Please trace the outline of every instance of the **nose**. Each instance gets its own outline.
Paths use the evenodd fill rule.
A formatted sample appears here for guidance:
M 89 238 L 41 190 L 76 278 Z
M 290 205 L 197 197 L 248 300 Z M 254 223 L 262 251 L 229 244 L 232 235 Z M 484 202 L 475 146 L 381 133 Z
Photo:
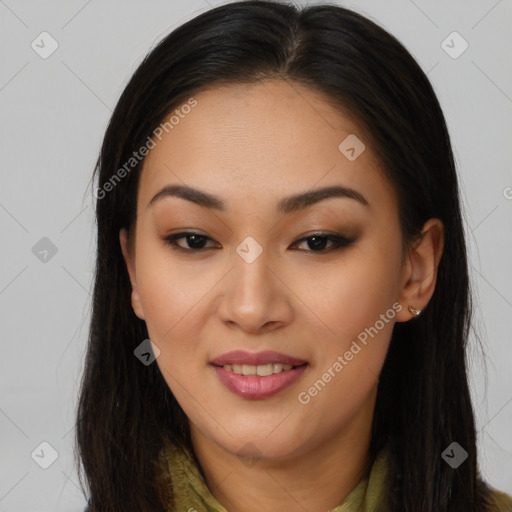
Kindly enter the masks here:
M 243 259 L 238 253 L 234 253 L 232 269 L 223 281 L 222 298 L 219 306 L 218 313 L 222 321 L 231 328 L 237 328 L 249 333 L 258 334 L 271 331 L 289 324 L 293 318 L 292 298 L 293 294 L 285 283 L 277 265 L 270 263 L 264 251 L 253 261 Z

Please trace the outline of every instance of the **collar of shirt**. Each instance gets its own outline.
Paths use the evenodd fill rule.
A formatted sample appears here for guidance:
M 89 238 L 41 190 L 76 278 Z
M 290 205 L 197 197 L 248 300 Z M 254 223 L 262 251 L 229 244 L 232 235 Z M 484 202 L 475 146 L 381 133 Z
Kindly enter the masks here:
M 226 508 L 215 498 L 207 486 L 190 453 L 183 448 L 168 442 L 165 448 L 164 455 L 168 470 L 161 483 L 167 490 L 173 489 L 174 503 L 170 492 L 162 495 L 167 507 L 168 512 L 229 512 Z M 383 450 L 376 458 L 367 477 L 361 480 L 343 501 L 328 512 L 381 512 L 386 493 L 386 454 Z

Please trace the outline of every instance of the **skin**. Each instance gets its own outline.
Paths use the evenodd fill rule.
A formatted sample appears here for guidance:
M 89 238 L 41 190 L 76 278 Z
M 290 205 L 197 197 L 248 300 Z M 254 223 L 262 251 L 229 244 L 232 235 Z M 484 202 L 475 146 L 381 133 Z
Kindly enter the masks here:
M 365 141 L 364 133 L 354 120 L 331 107 L 325 98 L 299 85 L 276 80 L 251 85 L 219 86 L 195 94 L 198 105 L 148 153 L 140 179 L 135 230 L 120 232 L 120 242 L 132 285 L 132 304 L 135 314 L 146 322 L 151 340 L 161 351 L 156 364 L 189 419 L 193 446 L 210 491 L 231 512 L 329 510 L 340 504 L 370 468 L 368 449 L 378 381 L 395 321 L 409 321 L 413 316 L 406 307 L 424 309 L 433 294 L 443 246 L 443 224 L 435 218 L 425 224 L 421 241 L 403 253 L 396 195 L 369 144 L 357 160 L 349 161 L 337 148 L 350 133 Z M 235 348 L 253 352 L 274 350 L 306 360 L 310 365 L 299 381 L 278 394 L 258 401 L 236 396 L 221 383 L 208 361 Z M 308 404 L 299 403 L 297 394 L 308 390 L 350 347 L 358 334 L 374 324 L 396 302 L 403 307 Z M 330 198 L 288 215 L 277 213 L 276 204 L 282 197 L 330 185 L 342 185 L 355 189 L 367 199 L 369 207 L 349 198 Z M 147 207 L 152 197 L 167 184 L 184 184 L 218 195 L 227 203 L 227 212 L 208 210 L 182 198 L 168 197 Z M 300 240 L 314 231 L 328 231 L 357 239 L 339 250 L 330 250 L 331 241 L 315 252 L 315 243 Z M 192 252 L 178 252 L 164 242 L 166 236 L 188 230 L 209 237 L 203 250 L 195 253 L 184 237 L 176 243 Z M 235 250 L 248 235 L 254 238 L 264 251 L 254 262 L 248 264 Z M 238 454 L 241 450 L 254 461 L 247 465 Z

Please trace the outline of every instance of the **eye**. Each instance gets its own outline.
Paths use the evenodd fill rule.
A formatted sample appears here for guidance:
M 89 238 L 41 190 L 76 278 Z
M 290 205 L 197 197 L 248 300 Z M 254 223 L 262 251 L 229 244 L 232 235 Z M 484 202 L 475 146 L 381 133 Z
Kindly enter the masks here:
M 314 249 L 306 252 L 329 252 L 343 248 L 351 244 L 356 239 L 350 239 L 338 234 L 332 234 L 320 232 L 312 234 L 297 241 L 294 245 L 303 242 L 308 242 L 308 246 Z M 327 242 L 331 242 L 332 244 L 330 248 L 326 250 L 325 246 Z
M 170 236 L 165 238 L 166 243 L 171 246 L 173 249 L 186 251 L 187 252 L 197 252 L 205 249 L 204 245 L 205 245 L 206 240 L 212 240 L 211 238 L 206 236 L 191 232 L 182 232 Z M 184 247 L 176 243 L 181 239 L 185 239 L 189 247 Z
M 296 241 L 292 246 L 293 247 L 306 241 L 311 249 L 304 252 L 312 252 L 325 253 L 340 249 L 349 245 L 354 242 L 355 238 L 347 238 L 341 235 L 320 232 L 315 233 Z M 203 251 L 215 247 L 205 247 L 207 241 L 212 239 L 208 236 L 190 232 L 181 232 L 169 236 L 164 239 L 165 243 L 173 248 L 172 249 L 190 253 Z M 184 247 L 176 242 L 184 238 L 188 247 Z M 326 249 L 325 244 L 331 242 L 330 248 Z

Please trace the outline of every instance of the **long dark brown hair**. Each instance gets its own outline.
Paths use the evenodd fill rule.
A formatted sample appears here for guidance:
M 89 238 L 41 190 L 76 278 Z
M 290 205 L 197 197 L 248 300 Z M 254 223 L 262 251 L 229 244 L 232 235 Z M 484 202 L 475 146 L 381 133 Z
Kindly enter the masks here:
M 471 297 L 458 183 L 448 130 L 438 100 L 424 72 L 398 40 L 374 22 L 350 10 L 332 4 L 299 8 L 291 4 L 263 1 L 241 1 L 210 9 L 174 30 L 146 56 L 123 91 L 110 120 L 94 172 L 97 222 L 97 255 L 90 332 L 77 410 L 76 445 L 80 482 L 84 471 L 90 511 L 152 511 L 165 510 L 154 479 L 165 438 L 192 450 L 187 419 L 165 381 L 157 364 L 143 365 L 133 351 L 148 335 L 146 324 L 133 313 L 130 300 L 131 286 L 119 241 L 119 229 L 134 227 L 138 184 L 143 159 L 128 169 L 125 165 L 168 114 L 203 89 L 219 84 L 253 83 L 267 79 L 282 79 L 322 93 L 334 106 L 353 115 L 365 132 L 398 196 L 401 227 L 404 243 L 411 243 L 429 218 L 440 218 L 445 227 L 445 241 L 435 292 L 423 313 L 416 320 L 395 324 L 389 351 L 380 376 L 371 443 L 372 458 L 385 446 L 389 451 L 389 510 L 395 512 L 483 512 L 491 509 L 486 503 L 489 490 L 479 477 L 474 419 L 467 376 L 466 347 L 470 327 Z M 454 440 L 468 452 L 468 459 L 454 470 L 440 456 Z M 112 178 L 124 166 L 121 180 Z

